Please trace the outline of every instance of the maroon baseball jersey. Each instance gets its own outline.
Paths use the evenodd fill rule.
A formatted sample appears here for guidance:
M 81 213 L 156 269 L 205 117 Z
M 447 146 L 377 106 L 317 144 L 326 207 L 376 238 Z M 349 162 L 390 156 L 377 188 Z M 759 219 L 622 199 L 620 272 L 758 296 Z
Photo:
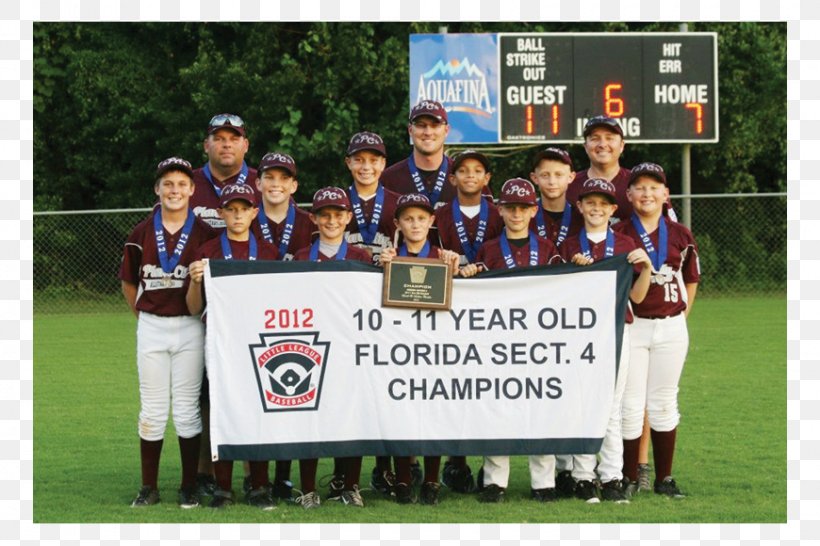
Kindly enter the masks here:
M 537 235 L 541 236 L 538 228 L 539 218 L 543 218 L 544 224 L 546 228 L 546 238 L 555 244 L 558 249 L 562 246 L 556 243 L 560 231 L 563 213 L 559 213 L 558 215 L 554 215 L 542 208 L 539 204 L 540 209 L 539 214 L 534 217 L 530 222 L 529 229 Z M 584 225 L 583 217 L 578 210 L 574 202 L 568 201 L 571 205 L 570 225 L 567 234 L 567 238 L 578 233 Z
M 408 157 L 388 167 L 381 175 L 380 182 L 388 189 L 400 195 L 418 192 L 410 173 Z M 450 181 L 449 177 L 452 173 L 453 160 L 448 157 L 448 175 L 444 182 L 440 195 L 433 207 L 438 208 L 451 201 L 457 197 L 457 191 L 455 187 Z M 439 171 L 427 171 L 418 169 L 428 193 L 434 187 Z M 483 188 L 482 193 L 492 199 L 492 193 L 488 185 Z
M 500 236 L 489 241 L 485 242 L 479 250 L 476 259 L 476 263 L 483 263 L 489 270 L 504 269 L 507 267 L 503 255 L 500 242 Z M 560 263 L 561 259 L 552 242 L 548 240 L 536 237 L 538 248 L 538 265 L 545 265 L 549 264 Z M 529 242 L 522 246 L 518 246 L 511 241 L 510 247 L 517 267 L 525 267 L 529 266 L 530 253 Z
M 354 260 L 372 264 L 372 261 L 369 253 L 365 249 L 349 245 L 346 252 L 345 260 Z M 309 261 L 311 246 L 309 245 L 297 251 L 294 255 L 293 261 Z M 333 256 L 327 256 L 319 252 L 318 259 L 320 262 L 334 260 Z
M 288 261 L 292 260 L 295 252 L 303 247 L 311 244 L 313 235 L 315 228 L 315 224 L 311 221 L 308 213 L 304 210 L 297 207 L 296 212 L 295 223 L 288 246 L 284 255 L 279 257 L 284 261 Z M 285 227 L 285 219 L 278 223 L 267 217 L 273 243 L 278 249 Z M 265 240 L 262 230 L 257 218 L 253 222 L 251 226 L 251 231 L 256 238 L 261 241 Z
M 616 203 L 618 207 L 613 216 L 620 221 L 629 220 L 633 211 L 633 208 L 628 198 L 626 193 L 631 173 L 629 169 L 621 167 L 617 175 L 611 181 L 616 189 Z M 583 170 L 576 173 L 574 180 L 570 183 L 567 189 L 567 200 L 572 204 L 573 208 L 577 211 L 576 203 L 583 184 L 589 177 L 588 170 Z
M 372 264 L 378 265 L 379 255 L 383 249 L 392 247 L 396 229 L 394 219 L 396 205 L 399 195 L 385 188 L 382 211 L 375 236 L 371 244 L 366 244 L 361 235 L 355 213 L 347 226 L 345 236 L 349 245 L 365 249 L 372 257 Z M 375 204 L 375 196 L 368 199 L 360 199 L 363 214 L 368 225 L 372 217 Z
M 561 246 L 559 250 L 561 258 L 566 262 L 570 263 L 573 256 L 579 253 L 583 253 L 580 242 L 580 234 L 576 234 L 567 238 Z M 628 254 L 633 250 L 637 248 L 635 241 L 629 237 L 616 231 L 614 235 L 615 240 L 614 255 Z M 605 259 L 606 240 L 596 243 L 590 240 L 590 252 L 595 262 Z M 627 306 L 625 323 L 633 323 L 633 315 L 631 311 L 631 302 Z M 640 269 L 634 267 L 633 285 L 640 273 Z
M 137 310 L 161 316 L 173 316 L 190 315 L 185 300 L 187 286 L 185 281 L 188 276 L 188 265 L 196 259 L 197 249 L 207 241 L 217 236 L 219 233 L 198 219 L 194 223 L 186 245 L 169 281 L 164 281 L 164 275 L 160 262 L 153 225 L 153 215 L 160 206 L 156 206 L 150 215 L 136 226 L 126 241 L 119 276 L 121 280 L 138 286 L 136 305 Z M 183 229 L 171 234 L 163 228 L 166 248 L 173 253 Z
M 194 171 L 194 178 L 193 178 L 195 189 L 194 193 L 190 200 L 189 206 L 197 216 L 213 228 L 221 230 L 225 228 L 225 222 L 219 216 L 216 209 L 219 207 L 219 197 L 211 184 L 206 177 L 201 167 Z M 261 203 L 262 197 L 256 186 L 257 173 L 256 169 L 250 168 L 245 182 L 255 191 L 257 203 Z M 240 173 L 222 181 L 218 181 L 214 178 L 216 185 L 221 188 L 230 183 L 235 183 L 239 177 Z
M 667 258 L 659 271 L 653 271 L 651 282 L 646 298 L 641 304 L 633 305 L 633 310 L 636 316 L 644 318 L 661 318 L 674 316 L 684 311 L 687 306 L 685 284 L 698 283 L 700 279 L 700 268 L 697 247 L 691 232 L 683 225 L 662 216 L 661 221 L 665 222 L 668 230 Z M 644 246 L 631 221 L 618 222 L 612 229 L 633 239 L 638 246 Z M 648 236 L 657 250 L 658 247 L 658 228 Z
M 433 243 L 437 243 L 441 248 L 459 253 L 460 257 L 459 264 L 463 266 L 469 262 L 464 254 L 464 250 L 460 241 L 453 216 L 453 207 L 458 205 L 457 199 L 435 210 L 436 219 L 433 228 L 430 232 Z M 500 236 L 504 228 L 504 223 L 495 204 L 489 203 L 489 211 L 486 232 L 483 240 L 486 242 Z M 465 229 L 470 242 L 475 241 L 479 220 L 478 214 L 472 218 L 462 215 Z

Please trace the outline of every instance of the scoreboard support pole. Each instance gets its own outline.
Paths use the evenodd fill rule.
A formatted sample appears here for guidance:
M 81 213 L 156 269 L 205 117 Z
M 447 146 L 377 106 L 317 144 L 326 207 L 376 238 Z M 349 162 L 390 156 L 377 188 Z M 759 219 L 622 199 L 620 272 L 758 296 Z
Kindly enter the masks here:
M 691 220 L 691 191 L 691 144 L 683 144 L 681 162 L 681 168 L 682 192 L 684 196 L 682 205 L 683 223 L 688 229 L 692 229 Z M 680 32 L 688 32 L 688 24 L 684 22 L 679 25 Z

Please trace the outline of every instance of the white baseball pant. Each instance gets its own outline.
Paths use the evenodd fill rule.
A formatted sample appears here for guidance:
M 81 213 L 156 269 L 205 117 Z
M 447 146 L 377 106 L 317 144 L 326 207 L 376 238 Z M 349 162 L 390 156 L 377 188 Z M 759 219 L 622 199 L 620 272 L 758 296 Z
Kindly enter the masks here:
M 198 317 L 188 316 L 166 317 L 140 312 L 137 329 L 137 360 L 141 406 L 138 424 L 139 437 L 150 442 L 163 439 L 170 409 L 174 410 L 173 417 L 177 435 L 183 438 L 190 438 L 202 432 L 199 398 L 204 366 L 204 326 Z
M 532 489 L 555 488 L 555 457 L 551 455 L 534 455 L 528 457 Z M 510 473 L 509 456 L 485 456 L 483 464 L 483 486 L 494 484 L 503 488 L 507 488 Z
M 678 386 L 688 349 L 689 339 L 685 315 L 682 313 L 676 316 L 660 319 L 647 319 L 636 317 L 631 330 L 631 339 L 629 371 L 623 399 L 623 418 L 622 431 L 624 440 L 632 440 L 641 437 L 645 407 L 651 429 L 661 432 L 671 431 L 677 427 L 680 418 L 677 400 Z

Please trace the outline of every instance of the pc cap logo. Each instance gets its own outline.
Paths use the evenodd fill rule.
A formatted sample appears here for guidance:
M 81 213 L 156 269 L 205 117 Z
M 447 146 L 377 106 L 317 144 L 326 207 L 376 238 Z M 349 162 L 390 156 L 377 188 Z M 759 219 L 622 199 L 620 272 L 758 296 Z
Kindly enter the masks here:
M 172 171 L 180 171 L 186 173 L 189 177 L 193 178 L 193 170 L 191 164 L 187 161 L 181 158 L 175 157 L 170 157 L 160 162 L 157 166 L 155 177 L 157 179 L 167 172 Z
M 616 189 L 613 183 L 604 179 L 598 178 L 592 178 L 584 181 L 579 194 L 579 199 L 590 194 L 604 194 L 612 204 L 616 202 Z
M 280 168 L 288 172 L 292 176 L 296 176 L 297 170 L 294 159 L 290 155 L 280 152 L 271 152 L 266 154 L 263 157 L 257 169 L 259 177 L 266 170 L 274 168 Z
M 400 212 L 405 209 L 411 207 L 417 207 L 426 210 L 433 215 L 434 211 L 434 207 L 432 206 L 428 197 L 419 193 L 411 193 L 400 196 L 397 201 L 394 216 L 395 218 L 399 218 Z
M 330 343 L 318 341 L 318 332 L 300 333 L 259 334 L 261 343 L 249 345 L 261 401 L 264 412 L 277 412 L 297 410 L 317 410 L 321 396 L 323 380 Z
M 409 120 L 412 124 L 418 117 L 425 116 L 430 116 L 436 118 L 438 121 L 446 123 L 448 122 L 447 113 L 443 105 L 439 101 L 426 100 L 422 100 L 411 109 Z
M 351 209 L 350 201 L 346 193 L 343 189 L 335 187 L 325 187 L 316 191 L 313 197 L 312 206 L 312 212 L 316 212 L 323 208 L 332 206 L 347 210 Z
M 536 191 L 530 182 L 521 178 L 515 178 L 506 181 L 502 187 L 499 199 L 499 205 L 515 204 L 519 204 L 531 206 L 535 206 L 537 203 Z
M 661 166 L 657 164 L 649 162 L 645 162 L 637 165 L 632 168 L 630 178 L 629 185 L 632 185 L 640 176 L 648 176 L 667 186 L 667 182 L 665 173 Z
M 253 189 L 247 184 L 232 183 L 223 187 L 220 199 L 220 208 L 224 208 L 230 202 L 238 199 L 243 200 L 256 207 L 256 195 Z
M 386 148 L 382 139 L 378 134 L 366 131 L 354 134 L 351 138 L 345 155 L 350 156 L 360 151 L 365 150 L 373 151 L 385 157 L 386 157 Z

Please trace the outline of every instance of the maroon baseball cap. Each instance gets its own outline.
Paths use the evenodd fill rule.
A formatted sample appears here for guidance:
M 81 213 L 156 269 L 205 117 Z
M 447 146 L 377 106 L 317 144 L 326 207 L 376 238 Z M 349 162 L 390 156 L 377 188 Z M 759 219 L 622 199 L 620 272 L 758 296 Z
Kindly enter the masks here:
M 250 185 L 244 183 L 240 184 L 234 183 L 223 186 L 220 198 L 220 208 L 222 208 L 230 202 L 238 199 L 243 200 L 256 207 L 256 195 L 253 189 Z
M 574 171 L 572 160 L 568 152 L 562 149 L 554 147 L 549 147 L 538 152 L 533 161 L 533 170 L 544 160 L 554 160 L 569 165 L 570 169 Z
M 647 176 L 652 178 L 665 185 L 668 185 L 664 171 L 660 165 L 649 162 L 644 162 L 632 168 L 629 183 L 630 187 L 640 176 Z
M 244 137 L 246 137 L 245 124 L 241 117 L 237 115 L 228 113 L 222 113 L 212 117 L 208 125 L 207 134 L 210 135 L 221 129 L 229 129 Z
M 350 139 L 346 153 L 346 156 L 350 156 L 360 151 L 367 150 L 375 152 L 381 156 L 386 157 L 386 149 L 383 140 L 378 134 L 371 132 L 364 131 L 354 134 Z
M 469 149 L 463 151 L 454 157 L 452 170 L 453 172 L 458 169 L 462 162 L 468 159 L 474 159 L 480 162 L 483 166 L 486 172 L 491 172 L 491 168 L 489 160 L 486 155 L 476 150 Z
M 498 202 L 499 205 L 520 204 L 530 206 L 537 206 L 537 196 L 534 186 L 528 181 L 521 178 L 515 178 L 506 181 L 502 186 Z
M 157 166 L 155 177 L 155 179 L 159 179 L 164 173 L 175 170 L 183 172 L 193 179 L 193 170 L 191 164 L 187 161 L 181 158 L 175 157 L 170 157 L 160 162 Z
M 429 116 L 435 118 L 439 121 L 444 123 L 448 123 L 447 113 L 443 105 L 439 101 L 426 100 L 422 100 L 414 106 L 411 110 L 409 118 L 410 123 L 414 122 L 418 117 L 425 116 Z
M 336 207 L 345 210 L 351 210 L 350 201 L 345 191 L 340 188 L 331 186 L 322 188 L 316 191 L 313 198 L 311 211 L 315 213 L 323 208 L 330 207 Z
M 618 122 L 613 118 L 605 116 L 596 116 L 589 119 L 584 126 L 583 135 L 586 138 L 592 131 L 594 129 L 598 127 L 603 127 L 618 134 L 622 137 L 624 136 L 623 130 Z
M 587 195 L 594 194 L 603 194 L 612 204 L 616 203 L 616 189 L 613 183 L 601 178 L 590 178 L 583 182 L 578 196 L 579 200 Z
M 297 168 L 294 160 L 290 155 L 279 152 L 272 152 L 265 154 L 257 168 L 257 174 L 260 178 L 263 171 L 275 168 L 279 168 L 288 172 L 291 176 L 295 177 L 297 173 Z
M 412 207 L 417 207 L 426 210 L 432 215 L 434 212 L 434 207 L 432 206 L 428 197 L 419 193 L 412 193 L 401 195 L 397 201 L 394 217 L 398 219 L 402 210 Z

